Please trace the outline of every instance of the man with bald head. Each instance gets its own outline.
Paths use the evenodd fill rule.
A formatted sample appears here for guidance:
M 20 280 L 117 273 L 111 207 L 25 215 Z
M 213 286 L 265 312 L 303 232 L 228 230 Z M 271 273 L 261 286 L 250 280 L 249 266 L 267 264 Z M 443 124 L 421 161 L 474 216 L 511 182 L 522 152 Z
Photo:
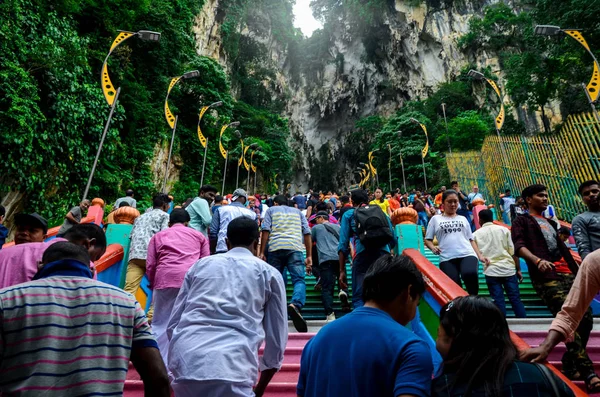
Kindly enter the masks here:
M 85 216 L 90 205 L 90 201 L 85 198 L 79 205 L 74 207 L 66 214 L 64 222 L 60 229 L 59 228 L 58 236 L 62 236 L 71 228 L 75 225 L 81 223 L 82 218 Z

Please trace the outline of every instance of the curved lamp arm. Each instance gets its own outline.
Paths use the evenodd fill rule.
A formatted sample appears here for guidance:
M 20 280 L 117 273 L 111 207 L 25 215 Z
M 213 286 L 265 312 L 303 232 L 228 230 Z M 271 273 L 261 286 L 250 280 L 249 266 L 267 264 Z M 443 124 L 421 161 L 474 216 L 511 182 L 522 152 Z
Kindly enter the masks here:
M 555 36 L 562 32 L 574 39 L 582 45 L 591 56 L 594 62 L 593 73 L 590 81 L 586 87 L 591 102 L 594 103 L 598 100 L 600 85 L 600 65 L 589 45 L 581 33 L 579 29 L 562 29 L 558 26 L 548 25 L 537 25 L 534 31 L 536 35 L 551 36 Z
M 417 120 L 413 118 L 411 118 L 410 121 L 414 123 L 419 125 L 421 127 L 425 134 L 426 139 L 426 143 L 423 149 L 422 150 L 422 158 L 425 158 L 428 152 L 429 146 L 428 137 L 428 133 L 425 125 L 421 123 Z
M 200 74 L 198 70 L 196 70 L 187 72 L 180 76 L 173 78 L 170 82 L 165 100 L 164 108 L 165 112 L 165 116 L 168 123 L 172 130 L 175 125 L 175 118 L 170 109 L 168 104 L 168 100 L 170 93 L 174 87 L 179 81 L 189 79 L 197 78 Z
M 485 81 L 491 86 L 498 96 L 500 101 L 501 106 L 499 114 L 495 117 L 495 124 L 498 131 L 500 131 L 503 126 L 505 119 L 505 110 L 503 102 L 503 98 L 500 90 L 496 83 L 492 80 L 484 76 L 483 73 L 473 70 L 468 71 L 468 76 L 481 81 Z
M 221 128 L 219 139 L 219 145 L 220 151 L 222 155 L 226 160 L 228 152 L 223 146 L 222 143 L 222 137 L 227 128 L 232 127 L 236 127 L 240 125 L 240 122 L 232 122 L 231 124 L 225 125 Z
M 137 32 L 121 31 L 114 40 L 106 57 L 103 63 L 101 75 L 101 84 L 104 96 L 109 106 L 113 105 L 115 99 L 116 91 L 108 73 L 107 62 L 113 51 L 121 44 L 128 39 L 134 36 L 146 41 L 159 41 L 161 34 L 157 32 L 154 32 L 143 30 Z
M 219 107 L 223 105 L 223 102 L 219 101 L 207 106 L 203 106 L 200 110 L 198 123 L 197 128 L 198 137 L 201 144 L 203 148 L 206 148 L 207 143 L 207 139 L 206 138 L 203 134 L 201 128 L 201 121 L 204 115 L 209 109 Z

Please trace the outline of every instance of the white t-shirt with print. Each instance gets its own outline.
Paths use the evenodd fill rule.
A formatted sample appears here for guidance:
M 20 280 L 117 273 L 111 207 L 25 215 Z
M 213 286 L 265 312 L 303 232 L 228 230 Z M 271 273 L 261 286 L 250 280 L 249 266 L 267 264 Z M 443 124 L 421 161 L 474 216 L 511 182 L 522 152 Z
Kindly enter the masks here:
M 444 215 L 436 215 L 431 218 L 426 233 L 426 240 L 432 240 L 437 237 L 439 247 L 441 251 L 440 258 L 440 262 L 442 262 L 457 258 L 462 258 L 470 256 L 476 256 L 475 252 L 470 242 L 474 239 L 469 223 L 465 217 L 460 215 L 456 215 L 452 217 Z

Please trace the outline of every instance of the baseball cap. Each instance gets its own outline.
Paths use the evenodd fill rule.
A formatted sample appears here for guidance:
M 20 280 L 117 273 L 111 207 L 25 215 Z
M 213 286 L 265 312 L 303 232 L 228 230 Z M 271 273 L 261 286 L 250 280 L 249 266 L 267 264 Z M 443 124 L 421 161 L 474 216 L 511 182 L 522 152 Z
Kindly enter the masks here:
M 329 218 L 329 214 L 325 211 L 319 211 L 318 213 L 317 211 L 316 217 L 324 217 L 328 219 Z
M 35 225 L 40 227 L 44 229 L 44 234 L 46 234 L 48 230 L 48 224 L 46 219 L 36 213 L 27 214 L 23 213 L 15 214 L 14 221 L 15 225 Z
M 243 197 L 247 200 L 248 199 L 248 195 L 244 189 L 238 188 L 233 192 L 232 201 L 236 201 L 238 198 Z

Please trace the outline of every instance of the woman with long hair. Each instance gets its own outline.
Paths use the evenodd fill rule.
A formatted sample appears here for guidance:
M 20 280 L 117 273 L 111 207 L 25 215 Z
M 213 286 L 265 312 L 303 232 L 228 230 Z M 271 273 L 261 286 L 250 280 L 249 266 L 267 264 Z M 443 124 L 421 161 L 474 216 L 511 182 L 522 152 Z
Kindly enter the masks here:
M 432 216 L 426 231 L 425 244 L 433 253 L 440 256 L 440 269 L 461 287 L 461 278 L 469 294 L 477 296 L 479 288 L 478 277 L 479 260 L 489 266 L 489 260 L 480 253 L 472 233 L 470 224 L 465 217 L 457 214 L 459 204 L 458 193 L 453 190 L 447 190 L 443 193 L 442 202 L 445 210 L 444 214 Z M 433 241 L 435 236 L 439 246 L 434 246 Z
M 508 325 L 504 316 L 494 303 L 484 297 L 474 296 L 458 297 L 441 308 L 436 346 L 443 359 L 442 374 L 433 380 L 431 397 L 532 397 L 573 397 L 573 393 L 562 380 L 541 365 L 518 361 L 518 350 L 511 340 Z
M 372 205 L 376 205 L 379 206 L 386 215 L 391 216 L 392 211 L 391 211 L 389 203 L 385 198 L 383 192 L 381 188 L 377 187 L 374 193 L 375 194 L 375 198 L 368 204 Z

